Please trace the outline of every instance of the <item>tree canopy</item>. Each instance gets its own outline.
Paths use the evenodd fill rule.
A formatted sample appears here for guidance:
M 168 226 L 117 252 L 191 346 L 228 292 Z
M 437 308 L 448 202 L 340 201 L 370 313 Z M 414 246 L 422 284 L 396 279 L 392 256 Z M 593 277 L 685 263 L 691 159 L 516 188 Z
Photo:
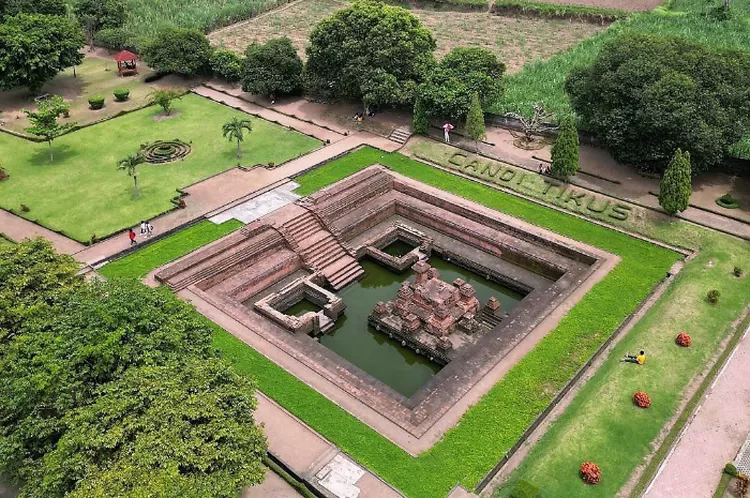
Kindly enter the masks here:
M 674 214 L 686 210 L 689 205 L 689 201 L 692 191 L 692 181 L 690 155 L 689 152 L 677 149 L 672 159 L 666 169 L 660 183 L 659 202 L 663 209 L 670 214 Z
M 242 78 L 242 86 L 244 91 L 263 96 L 272 96 L 292 93 L 301 89 L 303 64 L 289 37 L 280 38 L 272 39 L 263 44 L 253 43 L 246 49 Z
M 605 44 L 591 67 L 574 71 L 566 82 L 566 89 L 585 129 L 594 133 L 619 161 L 633 164 L 647 170 L 663 171 L 676 149 L 690 149 L 694 171 L 703 171 L 720 163 L 728 149 L 747 133 L 750 122 L 750 54 L 713 49 L 677 38 L 665 38 L 643 35 L 626 35 Z
M 77 0 L 74 6 L 74 12 L 76 17 L 84 28 L 89 38 L 89 43 L 93 45 L 93 41 L 96 33 L 103 29 L 114 29 L 119 28 L 124 24 L 127 12 L 125 3 L 121 0 Z
M 368 105 L 389 104 L 408 104 L 413 102 L 415 89 L 434 62 L 435 42 L 429 30 L 423 27 L 419 19 L 406 9 L 373 1 L 361 1 L 339 11 L 318 23 L 312 32 L 307 50 L 308 59 L 305 70 L 305 84 L 310 93 L 329 98 L 343 98 L 361 100 Z
M 243 487 L 263 481 L 262 457 L 266 442 L 252 417 L 255 404 L 253 383 L 239 376 L 215 354 L 211 345 L 212 329 L 200 315 L 169 292 L 148 288 L 135 281 L 85 282 L 74 275 L 77 267 L 69 257 L 56 255 L 48 242 L 36 239 L 0 251 L 0 297 L 17 293 L 22 299 L 0 304 L 0 368 L 4 374 L 0 389 L 0 472 L 21 488 L 24 497 L 138 497 L 147 495 L 191 497 L 235 497 Z
M 83 59 L 80 49 L 86 43 L 83 34 L 77 23 L 67 18 L 40 14 L 20 14 L 7 18 L 0 26 L 0 89 L 7 90 L 20 86 L 27 87 L 34 92 L 39 92 L 44 84 L 64 69 L 81 63 Z
M 478 142 L 486 137 L 486 130 L 483 110 L 482 109 L 479 96 L 477 92 L 475 92 L 472 97 L 467 115 L 465 127 L 466 133 L 468 137 L 475 141 L 475 146 L 477 150 L 479 149 Z
M 13 16 L 20 13 L 33 14 L 41 14 L 61 16 L 65 16 L 67 11 L 67 5 L 65 0 L 0 0 L 0 19 L 7 17 Z
M 478 94 L 481 106 L 486 108 L 502 96 L 502 77 L 506 67 L 491 51 L 481 47 L 457 47 L 441 59 L 439 63 L 428 75 L 425 81 L 419 86 L 418 94 L 430 116 L 458 121 L 463 119 L 468 113 L 473 95 Z
M 552 165 L 551 168 L 554 175 L 561 178 L 567 178 L 576 174 L 579 169 L 579 136 L 572 116 L 567 116 L 562 122 L 560 126 L 558 135 L 553 145 L 551 152 Z
M 145 62 L 153 69 L 162 73 L 172 73 L 184 76 L 202 75 L 210 73 L 210 61 L 213 51 L 207 38 L 203 33 L 196 29 L 168 28 L 163 30 L 153 39 L 144 44 L 142 48 L 142 56 Z

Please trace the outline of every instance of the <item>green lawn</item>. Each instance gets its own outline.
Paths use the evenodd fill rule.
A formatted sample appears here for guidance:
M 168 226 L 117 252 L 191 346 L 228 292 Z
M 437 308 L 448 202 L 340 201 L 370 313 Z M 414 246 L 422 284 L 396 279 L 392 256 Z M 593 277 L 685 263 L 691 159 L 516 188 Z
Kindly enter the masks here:
M 127 277 L 140 279 L 144 277 L 152 270 L 179 258 L 244 226 L 244 224 L 233 219 L 218 225 L 206 220 L 200 222 L 169 236 L 108 264 L 98 270 L 100 274 L 107 278 L 120 277 Z
M 11 240 L 4 234 L 0 232 L 0 246 L 8 246 L 13 245 L 16 243 Z
M 307 194 L 376 162 L 405 175 L 619 255 L 623 260 L 569 312 L 565 318 L 431 449 L 416 459 L 229 333 L 215 326 L 215 345 L 236 367 L 238 372 L 253 376 L 264 392 L 410 497 L 429 498 L 444 497 L 457 482 L 472 489 L 503 455 L 542 409 L 598 346 L 639 303 L 679 257 L 673 253 L 637 239 L 429 167 L 398 154 L 390 154 L 366 147 L 332 162 L 296 179 L 301 185 L 297 192 Z M 676 409 L 676 401 L 685 385 L 728 331 L 730 322 L 737 317 L 750 290 L 750 279 L 733 279 L 730 267 L 750 260 L 750 248 L 744 243 L 679 221 L 649 226 L 650 233 L 673 243 L 701 248 L 701 254 L 688 264 L 666 294 L 616 349 L 613 358 L 641 346 L 648 350 L 649 360 L 643 368 L 610 360 L 591 380 L 516 476 L 529 477 L 544 488 L 545 496 L 611 496 L 646 453 L 651 440 Z M 587 488 L 577 478 L 578 464 L 588 458 L 597 460 L 606 473 L 601 485 Z M 638 412 L 629 403 L 634 386 L 647 389 L 655 402 L 651 409 Z M 673 337 L 681 330 L 691 331 L 695 342 L 690 350 L 674 350 Z M 712 308 L 701 300 L 710 286 L 722 290 L 721 302 Z M 141 275 L 149 270 L 145 264 L 136 272 Z M 170 257 L 153 259 L 155 265 Z
M 221 125 L 233 116 L 247 115 L 189 93 L 177 102 L 174 116 L 168 119 L 154 119 L 162 115 L 159 108 L 150 107 L 68 134 L 54 141 L 55 162 L 49 163 L 47 143 L 36 143 L 0 133 L 0 157 L 11 178 L 0 184 L 0 206 L 83 242 L 88 241 L 94 233 L 101 238 L 171 209 L 178 189 L 236 165 L 236 144 L 222 138 Z M 257 118 L 252 118 L 253 132 L 243 142 L 243 164 L 250 165 L 272 161 L 278 164 L 317 148 L 319 141 Z M 192 143 L 192 152 L 185 160 L 163 165 L 142 164 L 138 170 L 138 181 L 141 192 L 140 200 L 135 198 L 132 178 L 115 168 L 120 159 L 139 150 L 140 143 L 176 139 Z M 31 208 L 27 213 L 20 212 L 21 203 Z

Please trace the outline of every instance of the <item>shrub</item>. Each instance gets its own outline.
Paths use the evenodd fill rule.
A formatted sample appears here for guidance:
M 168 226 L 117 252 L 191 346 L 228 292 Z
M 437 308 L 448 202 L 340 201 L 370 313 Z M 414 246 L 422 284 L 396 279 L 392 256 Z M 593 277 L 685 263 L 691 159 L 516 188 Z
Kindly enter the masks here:
M 22 203 L 20 206 L 21 211 L 25 213 L 29 212 L 30 211 L 30 207 L 27 205 Z
M 89 244 L 92 245 L 96 244 L 99 240 L 96 234 L 92 234 L 91 238 L 90 239 Z
M 736 492 L 738 496 L 743 497 L 747 496 L 748 492 L 750 488 L 750 477 L 740 473 L 736 476 L 737 480 L 736 487 Z
M 718 302 L 720 295 L 720 291 L 715 289 L 711 289 L 713 290 L 709 290 L 706 296 L 708 302 L 712 304 L 716 304 Z
M 111 50 L 121 50 L 125 49 L 138 53 L 142 40 L 123 28 L 106 28 L 97 31 L 94 37 L 94 41 L 95 45 Z
M 186 208 L 186 203 L 184 199 L 182 198 L 181 197 L 178 201 L 178 208 L 182 209 Z
M 601 478 L 601 471 L 597 464 L 590 462 L 585 462 L 581 464 L 579 473 L 583 481 L 588 484 L 596 484 L 600 482 Z
M 105 98 L 101 96 L 93 96 L 88 99 L 88 101 L 90 109 L 94 110 L 98 110 L 104 108 Z
M 689 205 L 689 201 L 692 191 L 692 186 L 690 156 L 689 152 L 683 152 L 678 148 L 663 175 L 660 183 L 659 202 L 662 208 L 671 215 L 685 210 Z
M 236 83 L 241 81 L 244 58 L 240 55 L 230 50 L 225 50 L 221 49 L 214 52 L 210 59 L 210 64 L 213 74 L 222 78 L 230 83 Z
M 1 165 L 0 167 L 0 181 L 3 181 L 8 179 L 9 178 L 9 174 L 6 171 Z
M 565 89 L 584 128 L 594 133 L 619 162 L 634 164 L 642 169 L 660 172 L 664 169 L 677 148 L 691 151 L 693 172 L 701 172 L 720 164 L 730 147 L 746 134 L 750 125 L 746 83 L 750 78 L 750 54 L 715 49 L 680 38 L 669 38 L 641 34 L 621 36 L 605 43 L 591 67 L 574 70 L 566 81 Z
M 739 201 L 730 194 L 726 193 L 716 200 L 717 205 L 723 208 L 730 209 L 737 209 L 740 205 Z
M 511 491 L 510 498 L 538 498 L 540 490 L 537 486 L 530 482 L 526 480 L 519 480 L 515 485 Z
M 423 135 L 427 135 L 429 128 L 430 122 L 426 110 L 425 106 L 421 99 L 417 99 L 414 106 L 412 126 L 413 132 L 419 134 Z
M 738 475 L 738 471 L 736 467 L 733 463 L 730 462 L 725 465 L 724 469 L 724 473 L 725 473 L 733 477 L 735 477 Z
M 244 91 L 263 96 L 274 96 L 293 93 L 299 90 L 302 85 L 302 78 L 303 64 L 296 50 L 287 36 L 270 40 L 264 44 L 253 43 L 246 49 L 244 65 L 242 69 L 242 86 Z
M 486 137 L 486 132 L 484 116 L 480 102 L 479 96 L 478 92 L 474 92 L 470 105 L 465 124 L 465 130 L 468 137 L 475 141 L 476 150 L 478 150 L 478 142 Z
M 633 403 L 640 408 L 648 408 L 651 404 L 651 400 L 648 394 L 642 391 L 636 391 L 633 396 Z
M 143 59 L 148 66 L 161 73 L 173 73 L 184 76 L 205 75 L 210 72 L 210 60 L 213 50 L 206 36 L 201 31 L 194 29 L 168 28 L 161 31 L 156 37 L 145 44 L 142 48 Z
M 733 274 L 734 276 L 739 278 L 743 276 L 744 272 L 742 268 L 737 266 L 735 266 L 733 270 Z M 1 172 L 0 174 L 0 180 L 2 179 Z
M 679 333 L 676 338 L 675 340 L 676 344 L 682 347 L 689 347 L 691 344 L 691 337 L 689 334 L 685 333 Z
M 150 104 L 160 106 L 166 115 L 170 115 L 173 109 L 174 104 L 173 101 L 182 97 L 182 94 L 179 90 L 171 88 L 167 88 L 165 89 L 158 89 L 153 91 L 150 95 Z
M 559 178 L 567 178 L 576 174 L 579 169 L 579 136 L 572 116 L 569 116 L 562 121 L 559 132 L 551 151 L 552 166 L 551 167 L 552 173 Z
M 129 89 L 123 88 L 119 88 L 114 90 L 113 94 L 117 102 L 122 102 L 126 101 L 129 97 Z

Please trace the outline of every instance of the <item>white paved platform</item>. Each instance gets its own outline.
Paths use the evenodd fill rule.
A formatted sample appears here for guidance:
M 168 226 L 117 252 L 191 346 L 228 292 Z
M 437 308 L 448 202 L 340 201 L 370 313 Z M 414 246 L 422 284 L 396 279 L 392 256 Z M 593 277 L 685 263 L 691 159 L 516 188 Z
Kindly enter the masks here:
M 276 210 L 296 201 L 300 196 L 292 192 L 300 185 L 292 181 L 289 181 L 272 190 L 266 192 L 243 203 L 232 207 L 224 211 L 209 218 L 209 221 L 218 224 L 224 223 L 230 219 L 235 219 L 246 224 L 251 222 Z

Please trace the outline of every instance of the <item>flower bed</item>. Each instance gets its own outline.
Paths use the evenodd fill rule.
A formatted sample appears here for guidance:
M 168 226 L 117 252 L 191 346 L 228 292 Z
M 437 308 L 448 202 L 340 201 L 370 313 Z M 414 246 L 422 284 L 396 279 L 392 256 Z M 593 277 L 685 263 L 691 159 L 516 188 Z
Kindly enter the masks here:
M 676 344 L 682 347 L 689 347 L 691 344 L 691 337 L 689 334 L 683 333 L 679 333 L 681 334 L 678 334 L 675 340 Z
M 650 407 L 651 403 L 651 399 L 647 393 L 641 391 L 637 391 L 633 396 L 633 403 L 640 408 L 646 408 Z
M 601 478 L 601 471 L 597 464 L 590 462 L 585 462 L 581 464 L 580 470 L 580 474 L 581 478 L 585 483 L 590 484 L 596 484 L 600 482 Z

